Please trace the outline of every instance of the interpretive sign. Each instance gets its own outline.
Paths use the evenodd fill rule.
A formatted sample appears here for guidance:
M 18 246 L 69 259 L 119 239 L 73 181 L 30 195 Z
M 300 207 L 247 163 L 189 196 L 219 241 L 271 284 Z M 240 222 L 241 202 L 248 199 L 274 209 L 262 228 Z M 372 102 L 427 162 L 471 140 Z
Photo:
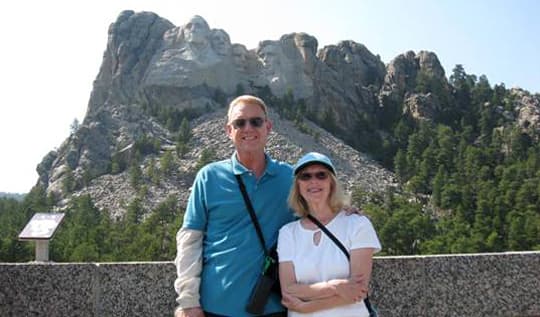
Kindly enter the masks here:
M 49 240 L 51 239 L 59 225 L 62 221 L 64 217 L 64 213 L 36 213 L 30 220 L 19 235 L 19 240 L 34 241 L 35 245 L 36 261 L 49 261 Z
M 64 217 L 65 213 L 36 213 L 27 224 L 19 235 L 19 240 L 40 240 L 44 239 L 47 240 L 51 239 L 54 233 Z

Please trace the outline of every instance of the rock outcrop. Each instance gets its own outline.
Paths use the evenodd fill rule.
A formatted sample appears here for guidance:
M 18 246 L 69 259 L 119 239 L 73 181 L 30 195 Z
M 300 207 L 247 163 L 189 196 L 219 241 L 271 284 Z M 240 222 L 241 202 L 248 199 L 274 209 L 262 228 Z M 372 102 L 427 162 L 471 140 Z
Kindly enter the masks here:
M 379 97 L 380 106 L 384 107 L 390 104 L 404 104 L 403 113 L 407 113 L 417 120 L 432 120 L 441 112 L 441 100 L 437 100 L 437 96 L 422 91 L 423 86 L 427 81 L 430 85 L 439 87 L 441 91 L 441 95 L 450 95 L 450 88 L 443 69 L 437 57 L 433 52 L 421 51 L 417 54 L 411 51 L 398 56 L 389 63 L 383 85 Z
M 119 217 L 128 204 L 136 196 L 143 199 L 142 204 L 150 211 L 171 193 L 185 202 L 199 161 L 204 151 L 213 150 L 215 160 L 229 157 L 234 149 L 223 131 L 224 109 L 229 99 L 241 93 L 270 94 L 302 103 L 306 118 L 294 123 L 278 116 L 276 110 L 271 109 L 274 128 L 267 150 L 275 157 L 292 163 L 305 151 L 316 150 L 330 155 L 338 166 L 340 177 L 349 190 L 358 185 L 366 191 L 382 191 L 396 185 L 392 174 L 365 155 L 345 144 L 359 138 L 356 134 L 360 123 L 382 121 L 388 107 L 402 107 L 398 113 L 405 113 L 418 120 L 434 120 L 444 109 L 449 101 L 440 98 L 451 94 L 444 70 L 433 52 L 407 52 L 398 56 L 385 67 L 379 56 L 372 54 L 364 45 L 348 40 L 319 49 L 317 39 L 306 33 L 289 33 L 276 40 L 262 40 L 254 50 L 232 42 L 225 30 L 210 27 L 202 17 L 196 16 L 179 27 L 153 13 L 123 11 L 109 29 L 108 40 L 101 67 L 95 80 L 84 121 L 57 150 L 49 153 L 38 166 L 39 184 L 45 186 L 48 192 L 57 198 L 60 208 L 74 195 L 90 194 L 98 206 Z M 175 150 L 178 134 L 166 124 L 168 114 L 189 113 L 192 118 L 205 114 L 190 122 L 192 137 L 181 155 L 173 155 L 172 168 L 159 179 L 151 177 L 152 171 L 165 165 L 164 155 Z M 516 116 L 521 127 L 529 133 L 540 131 L 539 98 L 516 90 Z M 131 183 L 128 167 L 122 163 L 138 161 L 144 184 L 144 191 Z M 143 138 L 157 142 L 157 148 L 137 158 L 136 143 Z M 333 135 L 319 127 L 316 122 L 334 125 Z
M 522 131 L 531 136 L 537 143 L 540 139 L 540 95 L 533 95 L 521 89 L 512 89 L 512 94 L 515 98 L 514 106 L 515 110 L 518 114 L 517 118 L 517 122 Z

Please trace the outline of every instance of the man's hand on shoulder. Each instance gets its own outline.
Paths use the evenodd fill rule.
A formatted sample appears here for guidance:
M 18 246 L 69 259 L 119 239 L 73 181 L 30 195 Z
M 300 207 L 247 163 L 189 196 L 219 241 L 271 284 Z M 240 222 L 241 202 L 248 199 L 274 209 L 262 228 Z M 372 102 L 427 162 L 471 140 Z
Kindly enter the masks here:
M 202 311 L 201 307 L 191 307 L 193 308 L 178 309 L 175 313 L 175 317 L 203 317 L 205 316 L 203 311 Z
M 354 214 L 361 215 L 359 216 L 365 215 L 363 211 L 356 206 L 344 206 L 343 209 L 348 216 Z

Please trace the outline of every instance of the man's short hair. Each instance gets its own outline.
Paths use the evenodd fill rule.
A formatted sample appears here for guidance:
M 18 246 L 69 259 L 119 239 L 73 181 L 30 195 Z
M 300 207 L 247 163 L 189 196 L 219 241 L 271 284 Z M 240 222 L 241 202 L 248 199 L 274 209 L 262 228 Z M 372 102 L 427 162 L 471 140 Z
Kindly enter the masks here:
M 243 95 L 236 98 L 230 102 L 227 114 L 227 121 L 229 121 L 232 110 L 237 104 L 242 103 L 252 105 L 256 105 L 260 107 L 263 111 L 266 117 L 267 115 L 267 107 L 263 100 L 257 97 L 250 95 Z

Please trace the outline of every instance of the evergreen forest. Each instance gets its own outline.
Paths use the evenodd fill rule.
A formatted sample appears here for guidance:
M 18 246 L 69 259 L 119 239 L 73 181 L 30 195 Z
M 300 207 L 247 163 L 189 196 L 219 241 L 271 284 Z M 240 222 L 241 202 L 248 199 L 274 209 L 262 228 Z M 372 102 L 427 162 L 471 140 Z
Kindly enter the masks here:
M 295 122 L 305 133 L 311 133 L 303 123 L 303 118 L 308 118 L 341 137 L 354 147 L 370 155 L 396 174 L 401 186 L 383 193 L 371 193 L 359 187 L 352 190 L 352 202 L 363 209 L 373 223 L 383 246 L 383 251 L 377 255 L 406 255 L 468 253 L 540 250 L 540 146 L 538 136 L 525 131 L 505 114 L 514 112 L 515 95 L 502 84 L 492 86 L 486 77 L 467 74 L 461 65 L 456 65 L 449 78 L 450 93 L 442 89 L 427 76 L 417 76 L 415 92 L 436 95 L 442 106 L 442 112 L 433 120 L 415 120 L 401 111 L 402 104 L 385 104 L 385 113 L 365 120 L 352 135 L 344 135 L 330 113 L 314 114 L 306 112 L 304 103 L 288 93 L 282 98 L 273 97 L 267 89 L 260 92 L 261 97 L 276 108 L 280 115 Z M 111 219 L 107 210 L 99 210 L 89 196 L 78 196 L 71 199 L 63 222 L 50 244 L 50 259 L 57 262 L 103 261 L 171 261 L 176 255 L 175 234 L 181 225 L 184 206 L 179 206 L 176 196 L 171 196 L 149 213 L 145 213 L 141 201 L 136 198 L 128 204 L 127 211 L 120 219 Z M 21 201 L 7 197 L 0 198 L 0 262 L 25 262 L 34 259 L 34 245 L 30 242 L 18 241 L 17 236 L 35 212 L 51 212 L 55 203 L 54 198 L 48 197 L 44 188 L 36 185 Z M 183 136 L 176 152 L 183 153 L 189 144 L 189 130 L 184 118 L 178 116 L 178 122 L 168 122 L 169 126 L 180 127 Z M 132 170 L 132 183 L 139 183 L 140 171 Z M 206 153 L 199 167 L 212 159 L 212 153 Z

